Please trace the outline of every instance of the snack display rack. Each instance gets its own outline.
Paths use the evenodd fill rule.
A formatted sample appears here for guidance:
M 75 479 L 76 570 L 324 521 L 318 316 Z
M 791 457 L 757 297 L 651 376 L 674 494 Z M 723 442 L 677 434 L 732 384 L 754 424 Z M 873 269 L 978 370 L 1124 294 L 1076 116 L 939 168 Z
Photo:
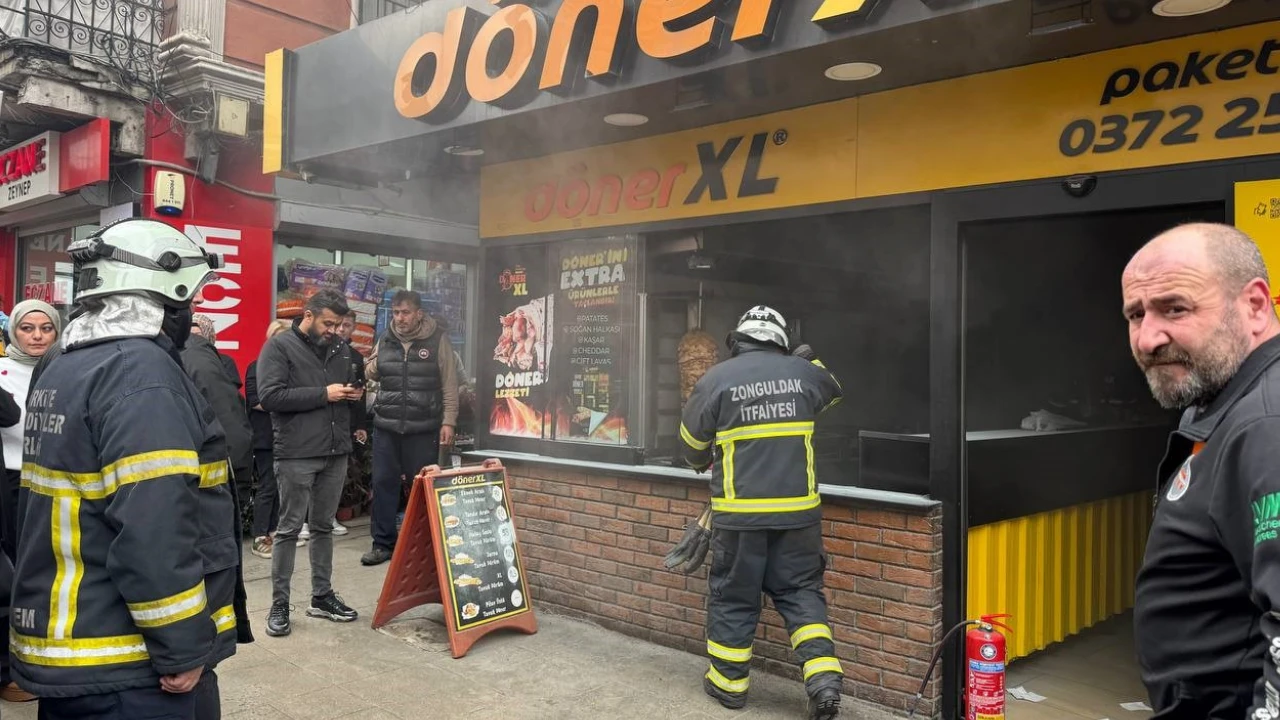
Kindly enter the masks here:
M 276 311 L 278 318 L 290 319 L 300 316 L 307 299 L 324 288 L 341 292 L 357 315 L 357 325 L 352 338 L 353 347 L 366 356 L 370 354 L 374 343 L 390 326 L 392 299 L 399 288 L 390 286 L 387 274 L 378 268 L 366 266 L 347 267 L 295 258 L 285 263 L 283 270 L 285 288 L 280 291 Z M 425 276 L 414 276 L 412 288 L 421 295 L 425 311 L 448 329 L 451 343 L 460 354 L 464 353 L 466 329 L 465 320 L 466 274 L 452 270 L 450 264 L 428 262 Z

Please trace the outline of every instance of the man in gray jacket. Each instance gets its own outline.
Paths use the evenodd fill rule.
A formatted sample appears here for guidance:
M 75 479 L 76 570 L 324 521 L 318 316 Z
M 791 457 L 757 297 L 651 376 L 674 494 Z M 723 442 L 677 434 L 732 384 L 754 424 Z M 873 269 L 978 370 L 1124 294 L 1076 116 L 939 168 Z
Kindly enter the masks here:
M 344 604 L 331 587 L 333 543 L 333 524 L 346 476 L 352 436 L 349 402 L 362 399 L 363 389 L 355 385 L 351 346 L 338 340 L 337 330 L 349 309 L 341 294 L 326 289 L 312 296 L 294 327 L 271 338 L 263 347 L 257 365 L 258 395 L 262 408 L 271 414 L 274 430 L 274 454 L 279 492 L 279 524 L 272 555 L 273 603 L 266 623 L 268 636 L 289 635 L 290 583 L 294 569 L 297 536 L 308 516 L 311 533 L 312 599 L 306 615 L 341 622 L 357 620 L 357 612 Z

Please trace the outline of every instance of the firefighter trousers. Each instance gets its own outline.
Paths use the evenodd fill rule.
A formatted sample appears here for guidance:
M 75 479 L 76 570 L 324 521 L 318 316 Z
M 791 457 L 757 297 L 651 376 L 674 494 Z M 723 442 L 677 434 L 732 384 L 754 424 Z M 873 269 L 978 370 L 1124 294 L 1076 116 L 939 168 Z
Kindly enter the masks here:
M 710 666 L 705 678 L 725 694 L 746 694 L 753 645 L 762 604 L 762 593 L 767 594 L 784 620 L 796 660 L 800 666 L 809 696 L 827 688 L 841 689 L 843 671 L 837 659 L 823 591 L 823 574 L 826 566 L 820 523 L 799 529 L 738 531 L 718 529 L 713 532 L 709 586 L 707 644 Z

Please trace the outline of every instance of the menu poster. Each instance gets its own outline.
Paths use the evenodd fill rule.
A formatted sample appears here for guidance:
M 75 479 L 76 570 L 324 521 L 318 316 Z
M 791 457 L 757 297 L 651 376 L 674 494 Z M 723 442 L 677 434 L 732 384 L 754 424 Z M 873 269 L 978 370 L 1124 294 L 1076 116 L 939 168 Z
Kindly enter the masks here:
M 628 376 L 633 370 L 633 341 L 637 310 L 637 241 L 632 236 L 558 244 L 553 257 L 558 275 L 557 294 L 558 311 L 554 335 L 559 352 L 556 401 L 555 439 L 610 445 L 627 445 L 629 438 L 627 407 Z
M 515 540 L 515 530 L 505 484 L 505 471 L 476 468 L 477 472 L 432 477 L 432 495 L 440 520 L 440 547 L 445 560 L 449 593 L 455 630 L 460 631 L 528 612 L 530 605 L 523 575 L 523 565 Z
M 497 317 L 482 325 L 495 341 L 491 367 L 493 395 L 488 428 L 492 435 L 541 439 L 549 435 L 548 380 L 552 367 L 551 354 L 554 344 L 549 331 L 553 320 L 555 295 L 548 292 L 546 267 L 547 255 L 545 247 L 515 249 L 494 254 L 493 272 L 487 280 L 488 307 L 497 310 Z

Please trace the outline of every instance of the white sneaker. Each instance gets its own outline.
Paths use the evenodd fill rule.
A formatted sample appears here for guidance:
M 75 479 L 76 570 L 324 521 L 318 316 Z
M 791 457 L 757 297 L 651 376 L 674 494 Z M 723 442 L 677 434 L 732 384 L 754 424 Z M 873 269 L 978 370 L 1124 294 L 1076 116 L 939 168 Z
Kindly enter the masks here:
M 299 533 L 298 537 L 299 541 L 304 542 L 310 539 L 311 535 L 310 529 L 308 523 L 304 523 Z
M 334 519 L 332 527 L 332 535 L 337 536 L 343 536 L 349 534 L 349 529 L 335 520 Z

